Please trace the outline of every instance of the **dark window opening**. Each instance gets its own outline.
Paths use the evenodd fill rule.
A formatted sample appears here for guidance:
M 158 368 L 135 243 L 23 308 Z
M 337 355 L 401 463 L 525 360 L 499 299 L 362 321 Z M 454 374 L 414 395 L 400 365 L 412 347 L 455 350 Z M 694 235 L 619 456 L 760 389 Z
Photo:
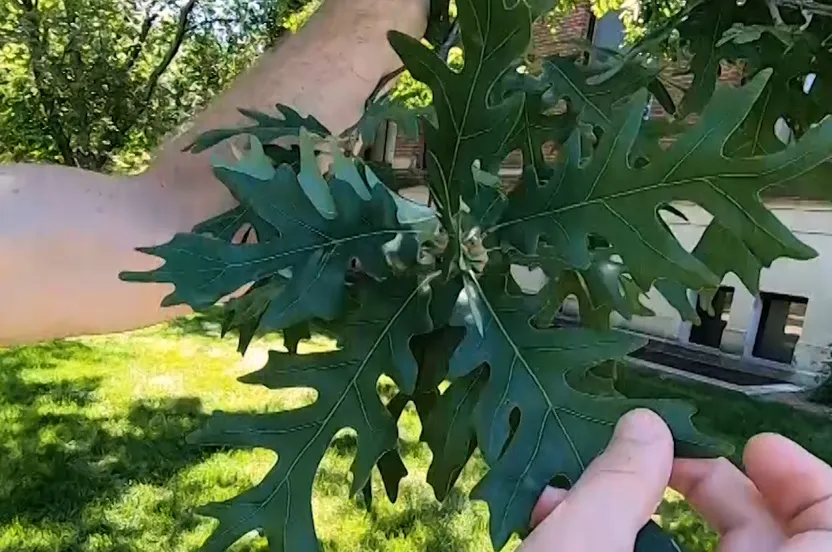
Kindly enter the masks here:
M 716 292 L 711 302 L 713 314 L 702 308 L 701 301 L 697 301 L 696 309 L 701 321 L 700 325 L 694 325 L 691 329 L 689 341 L 695 343 L 714 348 L 720 348 L 724 331 L 727 325 L 734 293 L 734 287 L 722 286 Z
M 760 296 L 762 308 L 753 350 L 753 356 L 779 362 L 790 364 L 793 358 L 795 347 L 801 336 L 808 302 L 808 298 L 774 293 L 761 292 Z

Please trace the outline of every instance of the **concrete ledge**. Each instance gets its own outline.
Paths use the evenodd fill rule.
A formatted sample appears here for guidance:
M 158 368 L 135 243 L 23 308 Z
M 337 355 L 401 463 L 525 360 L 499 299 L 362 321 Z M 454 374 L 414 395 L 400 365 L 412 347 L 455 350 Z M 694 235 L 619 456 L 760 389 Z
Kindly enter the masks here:
M 666 366 L 641 359 L 628 357 L 625 363 L 638 369 L 660 372 L 668 375 L 676 379 L 689 380 L 744 394 L 748 396 L 758 396 L 799 393 L 805 388 L 788 383 L 765 385 L 743 386 Z

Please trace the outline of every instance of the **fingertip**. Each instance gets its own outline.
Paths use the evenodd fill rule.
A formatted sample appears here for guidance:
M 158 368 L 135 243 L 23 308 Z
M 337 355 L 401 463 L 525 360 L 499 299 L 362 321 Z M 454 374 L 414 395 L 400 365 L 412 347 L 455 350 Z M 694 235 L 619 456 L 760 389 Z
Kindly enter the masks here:
M 657 443 L 665 443 L 672 447 L 672 435 L 667 425 L 659 415 L 648 409 L 641 408 L 633 410 L 622 416 L 615 429 L 614 440 L 623 437 L 629 440 L 637 440 L 652 444 Z
M 536 527 L 561 504 L 568 494 L 568 490 L 547 486 L 542 492 L 540 497 L 534 507 L 531 516 L 530 525 L 533 530 Z
M 743 452 L 743 460 L 745 464 L 750 457 L 755 457 L 761 453 L 766 453 L 773 447 L 779 448 L 783 446 L 785 442 L 792 442 L 782 436 L 774 433 L 761 433 L 754 436 L 747 442 Z
M 804 448 L 793 441 L 781 435 L 772 433 L 762 433 L 751 438 L 746 445 L 743 455 L 743 461 L 746 470 L 752 480 L 770 480 L 774 474 L 787 473 L 809 469 L 816 468 L 820 461 Z
M 710 471 L 710 463 L 714 461 L 710 459 L 682 458 L 674 460 L 670 477 L 669 486 L 673 489 L 684 495 L 693 485 Z

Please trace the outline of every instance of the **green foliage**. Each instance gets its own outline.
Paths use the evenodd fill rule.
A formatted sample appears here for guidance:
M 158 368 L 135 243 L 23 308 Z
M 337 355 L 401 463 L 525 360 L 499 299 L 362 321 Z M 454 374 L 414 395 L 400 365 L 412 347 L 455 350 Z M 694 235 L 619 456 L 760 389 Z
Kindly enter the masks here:
M 204 106 L 256 58 L 257 54 L 289 29 L 298 27 L 308 0 L 282 0 L 232 1 L 207 0 L 168 2 L 156 0 L 66 0 L 14 0 L 0 5 L 0 161 L 47 161 L 96 170 L 134 172 L 147 164 L 150 151 L 163 137 Z
M 196 440 L 211 444 L 268 448 L 279 453 L 278 463 L 261 483 L 238 497 L 204 510 L 221 521 L 207 549 L 222 549 L 250 530 L 263 529 L 273 549 L 316 549 L 309 491 L 318 465 L 337 430 L 352 428 L 358 437 L 351 490 L 372 497 L 368 474 L 376 464 L 392 499 L 405 470 L 396 450 L 396 423 L 408 402 L 414 403 L 434 458 L 427 476 L 439 499 L 447 498 L 463 468 L 478 448 L 489 468 L 472 493 L 490 506 L 492 542 L 500 548 L 514 532 L 523 534 L 538 493 L 557 475 L 574 481 L 606 444 L 618 417 L 635 406 L 650 406 L 668 421 L 682 455 L 715 454 L 722 444 L 699 433 L 690 419 L 694 409 L 676 401 L 627 399 L 598 371 L 641 346 L 640 340 L 610 329 L 611 314 L 649 316 L 639 299 L 655 285 L 688 320 L 695 317 L 686 292 L 716 287 L 727 272 L 736 273 L 753 292 L 761 269 L 779 258 L 808 259 L 815 255 L 766 208 L 761 198 L 779 186 L 828 197 L 824 176 L 832 150 L 832 128 L 815 93 L 794 94 L 795 79 L 815 71 L 820 87 L 826 79 L 818 34 L 828 23 L 789 30 L 789 41 L 777 32 L 724 40 L 723 26 L 771 24 L 769 10 L 695 2 L 660 19 L 629 52 L 584 66 L 578 58 L 549 57 L 536 72 L 525 64 L 533 20 L 550 6 L 492 0 L 457 1 L 457 19 L 464 62 L 455 67 L 417 39 L 391 32 L 390 40 L 411 75 L 430 87 L 435 118 L 406 113 L 387 100 L 372 106 L 355 129 L 366 137 L 385 119 L 424 129 L 428 157 L 427 184 L 439 216 L 392 193 L 388 175 L 345 153 L 318 122 L 279 105 L 280 117 L 246 111 L 255 126 L 217 131 L 197 139 L 197 150 L 239 133 L 255 136 L 238 162 L 214 161 L 215 173 L 242 205 L 165 244 L 143 250 L 165 259 L 162 268 L 126 279 L 174 283 L 175 290 L 165 301 L 204 308 L 251 283 L 247 290 L 226 304 L 225 329 L 239 331 L 242 351 L 256 334 L 286 329 L 288 353 L 273 353 L 265 368 L 242 379 L 276 389 L 311 386 L 319 395 L 313 405 L 290 411 L 252 415 L 218 414 Z M 659 59 L 670 54 L 674 42 L 683 52 L 693 81 L 680 99 L 661 94 L 670 112 L 698 115 L 665 127 L 644 121 L 649 92 L 663 91 Z M 683 216 L 673 202 L 695 202 L 715 217 L 692 252 L 681 246 L 664 217 Z M 339 339 L 340 351 L 304 356 L 293 354 L 312 325 L 322 325 Z M 538 293 L 516 294 L 512 266 L 543 269 L 549 281 Z M 747 60 L 748 76 L 741 87 L 717 86 L 718 65 L 723 60 Z M 581 327 L 566 328 L 551 320 L 567 295 L 578 297 Z M 520 150 L 524 175 L 519 183 L 502 182 L 496 174 L 506 156 Z M 375 385 L 383 373 L 394 379 L 397 388 L 389 402 L 381 400 Z M 787 144 L 777 139 L 772 121 L 782 117 L 793 127 L 793 139 Z M 668 544 L 654 532 L 639 539 L 638 552 Z M 559 147 L 555 160 L 542 154 L 548 141 Z M 258 241 L 234 239 L 255 232 Z

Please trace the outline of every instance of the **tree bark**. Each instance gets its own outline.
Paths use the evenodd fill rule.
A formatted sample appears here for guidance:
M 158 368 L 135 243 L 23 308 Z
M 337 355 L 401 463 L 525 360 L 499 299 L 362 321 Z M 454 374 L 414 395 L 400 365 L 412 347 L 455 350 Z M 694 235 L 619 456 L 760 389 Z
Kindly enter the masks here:
M 124 109 L 124 106 L 114 105 L 110 114 L 114 124 L 114 129 L 107 133 L 105 140 L 110 144 L 109 151 L 104 155 L 98 157 L 93 170 L 102 170 L 110 159 L 111 154 L 117 151 L 125 142 L 128 134 L 139 121 L 147 109 L 160 79 L 167 70 L 179 51 L 189 30 L 189 19 L 199 0 L 189 0 L 180 10 L 176 26 L 176 31 L 173 40 L 163 58 L 155 68 L 149 77 L 143 91 L 135 104 L 129 106 L 131 110 Z M 146 39 L 155 16 L 148 15 L 140 31 L 138 56 L 141 49 L 141 45 Z M 123 113 L 129 113 L 125 115 L 119 115 Z
M 178 20 L 176 33 L 174 39 L 164 57 L 157 67 L 153 71 L 148 79 L 143 98 L 144 102 L 142 110 L 146 107 L 154 92 L 159 80 L 162 75 L 168 68 L 180 49 L 188 30 L 188 23 L 190 16 L 198 1 L 199 0 L 190 0 L 181 8 Z
M 128 59 L 123 70 L 129 72 L 133 67 L 137 61 L 142 51 L 148 36 L 158 14 L 148 12 L 148 13 L 144 20 L 140 29 L 139 35 L 134 45 L 132 46 L 128 55 Z
M 46 62 L 46 49 L 41 39 L 40 30 L 41 23 L 36 0 L 20 0 L 23 8 L 23 29 L 30 55 L 30 63 L 37 93 L 38 102 L 43 110 L 46 120 L 46 125 L 56 145 L 64 164 L 70 166 L 79 166 L 69 138 L 64 132 L 59 121 L 58 108 L 59 101 L 51 92 L 43 67 Z

